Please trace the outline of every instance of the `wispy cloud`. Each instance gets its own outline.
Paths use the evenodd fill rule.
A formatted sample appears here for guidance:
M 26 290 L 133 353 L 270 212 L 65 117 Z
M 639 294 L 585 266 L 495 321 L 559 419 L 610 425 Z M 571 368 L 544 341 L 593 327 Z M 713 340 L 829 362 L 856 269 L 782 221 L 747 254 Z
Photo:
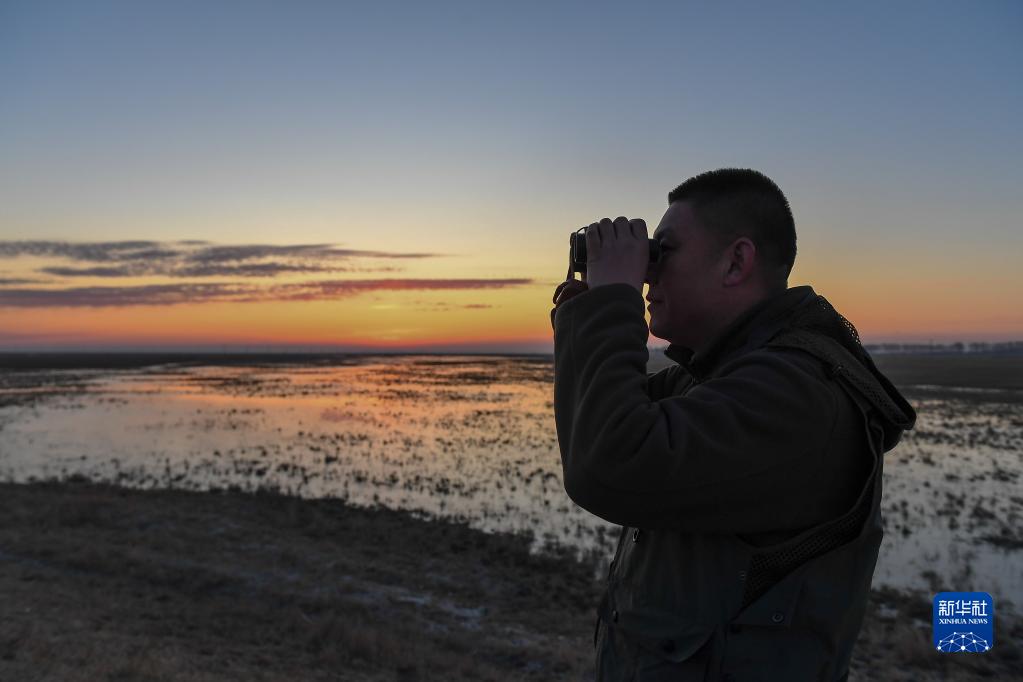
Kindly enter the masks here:
M 271 287 L 269 291 L 276 300 L 315 300 L 341 298 L 372 291 L 429 290 L 447 289 L 455 290 L 504 288 L 532 284 L 533 279 L 376 279 L 372 280 L 333 280 L 308 282 L 282 285 Z
M 45 273 L 62 277 L 126 277 L 147 274 L 147 268 L 134 268 L 130 266 L 99 266 L 79 268 L 73 267 L 52 266 L 48 267 L 37 268 L 37 272 Z
M 143 305 L 166 305 L 202 302 L 259 300 L 253 297 L 259 290 L 252 286 L 216 283 L 192 283 L 186 284 L 151 285 L 124 287 L 79 287 L 60 289 L 0 289 L 0 307 L 97 307 Z
M 72 264 L 49 263 L 35 267 L 34 272 L 65 279 L 47 284 L 65 285 L 35 288 L 42 282 L 21 277 L 0 278 L 0 306 L 26 308 L 71 307 L 101 307 L 221 302 L 304 301 L 340 299 L 375 291 L 492 289 L 532 284 L 531 279 L 486 279 L 476 278 L 310 279 L 298 281 L 275 282 L 271 279 L 285 274 L 293 281 L 296 277 L 341 273 L 401 272 L 400 266 L 360 263 L 361 259 L 421 259 L 441 257 L 446 254 L 346 249 L 327 244 L 270 245 L 263 244 L 219 245 L 200 240 L 167 241 L 131 241 L 78 243 L 62 241 L 0 241 L 0 260 L 25 256 L 68 261 Z M 75 286 L 76 278 L 120 278 L 157 277 L 190 280 L 225 277 L 228 281 L 187 281 L 128 286 Z M 464 307 L 488 307 L 484 304 L 470 304 Z
M 191 304 L 221 302 L 294 301 L 312 301 L 340 299 L 375 291 L 422 290 L 497 289 L 532 284 L 532 279 L 388 279 L 384 280 L 338 280 L 296 283 L 266 287 L 247 283 L 191 283 L 114 287 L 76 287 L 61 289 L 0 289 L 0 307 L 33 308 L 62 307 L 100 307 Z M 477 303 L 465 307 L 481 307 Z
M 22 255 L 60 257 L 78 261 L 97 262 L 109 262 L 144 258 L 153 259 L 172 257 L 178 252 L 174 249 L 162 248 L 163 243 L 151 241 L 85 242 L 42 241 L 0 241 L 0 258 L 10 258 Z
M 440 301 L 425 301 L 417 299 L 406 302 L 412 310 L 421 311 L 445 311 L 455 309 L 487 309 L 497 307 L 491 304 L 474 303 L 466 304 L 456 304 Z M 385 306 L 374 306 L 377 307 L 401 307 L 396 305 L 387 305 Z
M 269 277 L 290 273 L 304 274 L 342 272 L 393 272 L 401 269 L 387 266 L 356 267 L 352 264 L 359 259 L 421 259 L 441 257 L 445 254 L 346 249 L 327 244 L 272 245 L 260 244 L 234 245 L 216 245 L 200 240 L 183 240 L 171 242 L 141 241 L 97 242 L 35 241 L 0 241 L 0 259 L 11 259 L 23 256 L 62 259 L 78 263 L 97 264 L 87 267 L 60 265 L 49 265 L 38 268 L 38 272 L 69 278 L 84 277 L 117 278 L 147 276 L 162 276 L 178 278 L 217 277 Z

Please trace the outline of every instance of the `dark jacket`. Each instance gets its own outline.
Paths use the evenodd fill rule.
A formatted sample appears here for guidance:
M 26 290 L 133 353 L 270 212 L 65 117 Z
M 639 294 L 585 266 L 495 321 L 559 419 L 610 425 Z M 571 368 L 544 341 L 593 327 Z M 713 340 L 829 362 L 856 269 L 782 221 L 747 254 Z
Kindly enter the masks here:
M 577 505 L 623 527 L 598 620 L 598 679 L 843 679 L 861 622 L 880 539 L 881 454 L 893 447 L 915 418 L 914 410 L 878 371 L 860 344 L 853 327 L 808 286 L 792 288 L 745 311 L 699 356 L 671 344 L 665 354 L 679 364 L 648 376 L 647 330 L 642 296 L 633 286 L 619 283 L 594 288 L 560 304 L 555 315 L 555 413 L 566 490 Z

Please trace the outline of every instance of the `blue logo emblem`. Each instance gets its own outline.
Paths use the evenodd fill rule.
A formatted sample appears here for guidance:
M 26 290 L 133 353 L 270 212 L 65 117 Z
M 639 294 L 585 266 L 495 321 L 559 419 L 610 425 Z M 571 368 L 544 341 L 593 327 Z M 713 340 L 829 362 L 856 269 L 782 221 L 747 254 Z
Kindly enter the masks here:
M 933 602 L 933 642 L 937 651 L 947 653 L 984 653 L 994 646 L 994 601 L 990 594 L 985 592 L 943 592 L 935 595 Z

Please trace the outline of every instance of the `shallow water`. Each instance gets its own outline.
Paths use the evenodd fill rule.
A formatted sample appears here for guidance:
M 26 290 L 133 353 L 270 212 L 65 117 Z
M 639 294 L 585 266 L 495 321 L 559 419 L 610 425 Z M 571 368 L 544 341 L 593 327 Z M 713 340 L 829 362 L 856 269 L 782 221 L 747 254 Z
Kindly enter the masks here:
M 307 497 L 338 497 L 357 504 L 379 504 L 465 520 L 482 529 L 532 532 L 536 547 L 557 543 L 611 555 L 618 529 L 578 508 L 564 493 L 553 413 L 553 368 L 548 358 L 402 356 L 359 359 L 340 366 L 164 366 L 133 370 L 4 372 L 0 378 L 0 479 L 19 481 L 75 475 L 132 486 L 198 489 L 233 486 L 249 490 L 268 486 Z M 953 398 L 916 401 L 918 424 L 886 457 L 883 506 L 886 532 L 874 584 L 942 591 L 988 591 L 1007 609 L 1023 605 L 1023 567 L 1019 529 L 1023 497 L 1019 479 L 1023 454 L 1023 405 L 957 400 Z

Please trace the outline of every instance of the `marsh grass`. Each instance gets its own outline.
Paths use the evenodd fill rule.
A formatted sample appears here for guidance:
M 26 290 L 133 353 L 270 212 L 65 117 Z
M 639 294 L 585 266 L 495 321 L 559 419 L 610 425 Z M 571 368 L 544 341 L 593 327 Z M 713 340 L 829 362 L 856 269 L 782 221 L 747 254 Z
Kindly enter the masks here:
M 0 679 L 120 680 L 349 679 L 422 680 L 577 679 L 589 666 L 592 605 L 600 589 L 589 568 L 565 556 L 532 556 L 528 536 L 488 535 L 456 523 L 433 523 L 384 509 L 353 509 L 333 500 L 301 500 L 266 491 L 259 494 L 134 491 L 78 482 L 0 486 L 0 593 L 5 596 L 0 622 Z
M 593 609 L 601 590 L 597 567 L 567 551 L 544 556 L 530 553 L 531 537 L 483 533 L 456 522 L 424 521 L 404 512 L 350 507 L 337 500 L 306 500 L 264 491 L 257 494 L 130 490 L 78 481 L 73 483 L 0 484 L 0 679 L 89 681 L 168 680 L 588 680 L 593 674 Z M 998 616 L 995 649 L 982 656 L 937 655 L 929 642 L 930 596 L 885 589 L 873 593 L 855 656 L 851 680 L 1008 679 L 1020 663 L 1019 641 L 1023 631 L 1017 618 Z

